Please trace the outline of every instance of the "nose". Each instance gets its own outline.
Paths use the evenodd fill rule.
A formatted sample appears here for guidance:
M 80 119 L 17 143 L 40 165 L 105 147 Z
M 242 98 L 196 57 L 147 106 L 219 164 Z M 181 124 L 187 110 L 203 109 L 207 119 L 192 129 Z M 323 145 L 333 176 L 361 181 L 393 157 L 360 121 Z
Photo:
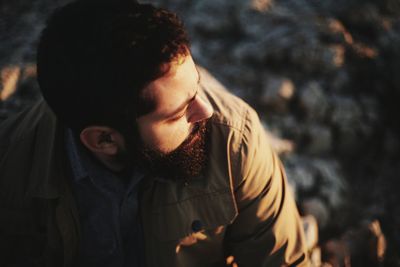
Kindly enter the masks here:
M 211 105 L 207 100 L 203 99 L 198 95 L 197 95 L 193 102 L 191 106 L 191 109 L 187 120 L 189 123 L 193 123 L 207 119 L 211 117 L 213 113 L 213 109 Z

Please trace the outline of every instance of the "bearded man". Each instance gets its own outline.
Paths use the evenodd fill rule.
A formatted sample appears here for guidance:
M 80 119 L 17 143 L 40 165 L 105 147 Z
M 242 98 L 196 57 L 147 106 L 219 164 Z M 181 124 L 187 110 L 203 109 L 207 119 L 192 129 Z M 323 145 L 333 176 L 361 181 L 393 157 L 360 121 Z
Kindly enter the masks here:
M 305 266 L 307 262 L 306 249 L 302 227 L 293 197 L 288 189 L 283 167 L 270 145 L 255 111 L 241 100 L 228 92 L 203 69 L 195 65 L 191 55 L 188 37 L 181 21 L 174 13 L 146 4 L 139 4 L 127 1 L 88 1 L 72 2 L 57 10 L 50 18 L 39 41 L 37 61 L 38 80 L 44 99 L 1 124 L 0 135 L 0 266 L 113 266 L 148 267 L 170 266 Z

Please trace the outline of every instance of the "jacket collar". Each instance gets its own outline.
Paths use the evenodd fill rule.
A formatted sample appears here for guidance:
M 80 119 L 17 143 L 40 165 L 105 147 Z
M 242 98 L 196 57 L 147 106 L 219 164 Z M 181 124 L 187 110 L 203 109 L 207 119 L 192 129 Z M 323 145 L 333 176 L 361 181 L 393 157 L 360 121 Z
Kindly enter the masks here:
M 65 192 L 66 178 L 67 172 L 65 150 L 63 145 L 64 141 L 64 127 L 56 119 L 54 114 L 42 99 L 39 103 L 32 108 L 24 122 L 25 124 L 29 124 L 29 117 L 34 116 L 39 117 L 35 121 L 34 125 L 27 125 L 31 132 L 25 137 L 30 139 L 31 146 L 27 148 L 27 153 L 31 153 L 32 157 L 32 163 L 28 181 L 27 194 L 33 197 L 50 199 L 60 197 Z

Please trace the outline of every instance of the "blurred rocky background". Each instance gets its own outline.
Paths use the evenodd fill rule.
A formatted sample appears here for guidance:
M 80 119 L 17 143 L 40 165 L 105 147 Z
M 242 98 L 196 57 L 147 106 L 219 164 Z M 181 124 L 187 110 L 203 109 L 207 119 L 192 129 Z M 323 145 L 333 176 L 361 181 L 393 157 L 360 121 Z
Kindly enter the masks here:
M 168 8 L 178 13 L 184 20 L 192 38 L 192 53 L 199 64 L 205 67 L 235 94 L 245 99 L 257 110 L 285 164 L 289 180 L 295 193 L 302 216 L 311 215 L 318 221 L 318 251 L 323 263 L 314 262 L 316 266 L 400 266 L 400 189 L 398 180 L 400 175 L 400 122 L 398 118 L 400 102 L 400 0 L 212 0 L 149 0 L 148 2 Z M 39 97 L 35 76 L 35 46 L 46 17 L 55 7 L 64 4 L 68 0 L 4 1 L 0 1 L 0 120 L 20 110 Z

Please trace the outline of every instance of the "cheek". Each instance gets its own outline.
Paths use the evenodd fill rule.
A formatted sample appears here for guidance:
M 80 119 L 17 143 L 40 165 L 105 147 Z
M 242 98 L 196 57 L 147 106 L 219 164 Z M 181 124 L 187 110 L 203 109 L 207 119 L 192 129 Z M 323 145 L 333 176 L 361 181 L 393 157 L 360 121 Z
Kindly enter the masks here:
M 166 124 L 154 125 L 149 125 L 142 127 L 139 129 L 143 142 L 152 149 L 165 153 L 169 152 L 175 149 L 185 140 L 189 133 L 190 128 L 189 124 L 185 123 L 177 123 L 173 125 Z

